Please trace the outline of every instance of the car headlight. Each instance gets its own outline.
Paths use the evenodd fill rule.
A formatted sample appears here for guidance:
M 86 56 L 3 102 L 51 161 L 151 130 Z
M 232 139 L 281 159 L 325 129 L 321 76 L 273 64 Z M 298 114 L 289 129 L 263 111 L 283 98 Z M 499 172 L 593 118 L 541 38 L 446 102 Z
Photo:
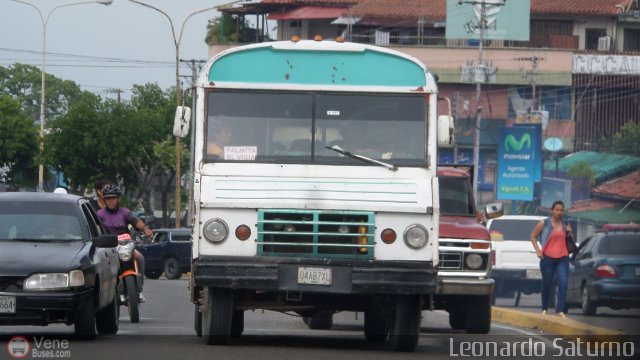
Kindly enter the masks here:
M 469 269 L 473 270 L 477 270 L 478 269 L 482 266 L 483 262 L 482 256 L 478 254 L 468 254 L 465 259 L 465 263 Z
M 427 244 L 429 236 L 426 228 L 418 224 L 414 224 L 408 227 L 407 227 L 404 233 L 404 240 L 406 244 L 410 247 L 415 249 L 419 249 L 423 247 Z
M 213 243 L 219 243 L 225 240 L 228 234 L 228 227 L 225 222 L 220 219 L 211 219 L 204 224 L 203 231 L 204 236 L 207 240 Z
M 74 270 L 69 273 L 44 273 L 34 274 L 30 276 L 24 281 L 24 290 L 57 290 L 66 289 L 70 287 L 81 286 L 85 283 L 83 271 L 79 270 Z

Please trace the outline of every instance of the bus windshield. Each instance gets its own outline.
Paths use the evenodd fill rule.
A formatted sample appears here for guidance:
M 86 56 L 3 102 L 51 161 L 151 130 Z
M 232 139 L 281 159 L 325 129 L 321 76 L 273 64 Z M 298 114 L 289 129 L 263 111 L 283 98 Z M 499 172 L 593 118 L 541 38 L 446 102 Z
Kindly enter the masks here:
M 427 102 L 424 94 L 396 94 L 362 93 L 352 94 L 248 91 L 215 91 L 208 92 L 207 109 L 205 161 L 212 162 L 305 163 L 340 165 L 367 165 L 367 163 L 340 154 L 327 148 L 335 145 L 348 152 L 400 166 L 424 166 L 426 162 L 426 126 Z

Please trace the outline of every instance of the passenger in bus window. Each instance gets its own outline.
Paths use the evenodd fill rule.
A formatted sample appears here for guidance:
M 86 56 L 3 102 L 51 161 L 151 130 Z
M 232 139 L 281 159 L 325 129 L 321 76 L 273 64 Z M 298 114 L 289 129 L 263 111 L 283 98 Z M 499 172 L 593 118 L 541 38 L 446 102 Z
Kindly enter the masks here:
M 232 137 L 232 132 L 230 124 L 222 124 L 222 125 L 213 129 L 214 132 L 212 137 L 209 140 L 207 147 L 207 153 L 210 155 L 214 155 L 220 158 L 224 158 L 224 147 L 230 144 Z

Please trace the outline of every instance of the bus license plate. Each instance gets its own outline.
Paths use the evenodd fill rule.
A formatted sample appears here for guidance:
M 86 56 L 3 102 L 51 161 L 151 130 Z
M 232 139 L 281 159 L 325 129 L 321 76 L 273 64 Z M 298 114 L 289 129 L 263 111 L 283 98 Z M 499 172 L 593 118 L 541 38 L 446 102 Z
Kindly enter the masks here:
M 332 273 L 331 268 L 300 267 L 299 266 L 298 271 L 297 283 L 301 284 L 324 285 L 331 285 L 332 281 Z
M 542 279 L 541 273 L 539 269 L 527 269 L 526 272 L 526 278 L 529 279 Z
M 13 296 L 0 296 L 0 313 L 15 313 L 16 311 L 16 298 Z

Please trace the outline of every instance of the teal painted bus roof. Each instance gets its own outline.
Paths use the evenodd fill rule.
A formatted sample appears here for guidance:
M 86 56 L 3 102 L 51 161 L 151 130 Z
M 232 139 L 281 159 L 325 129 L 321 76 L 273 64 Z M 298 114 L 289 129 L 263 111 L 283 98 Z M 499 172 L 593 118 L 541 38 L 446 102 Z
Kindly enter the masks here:
M 330 50 L 326 45 L 319 49 L 310 50 L 308 45 L 302 49 L 288 48 L 274 48 L 270 46 L 253 46 L 223 54 L 211 64 L 208 81 L 218 82 L 292 85 L 327 85 L 385 87 L 408 87 L 412 88 L 427 87 L 424 67 L 406 57 L 394 54 L 388 51 L 378 51 L 371 47 L 363 47 L 364 51 L 352 51 Z

